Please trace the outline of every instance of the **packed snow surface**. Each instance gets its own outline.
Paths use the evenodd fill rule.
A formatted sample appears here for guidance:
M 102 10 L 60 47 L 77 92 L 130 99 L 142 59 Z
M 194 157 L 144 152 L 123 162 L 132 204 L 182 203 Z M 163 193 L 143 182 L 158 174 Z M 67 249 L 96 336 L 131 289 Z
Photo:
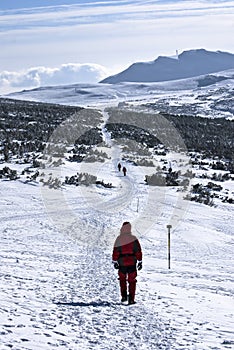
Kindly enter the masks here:
M 112 189 L 99 186 L 63 186 L 58 189 L 50 189 L 38 181 L 27 181 L 22 177 L 14 182 L 1 178 L 0 217 L 1 222 L 0 235 L 1 256 L 0 261 L 0 350 L 12 349 L 17 350 L 83 349 L 122 350 L 129 349 L 144 350 L 148 349 L 177 350 L 217 350 L 234 348 L 233 255 L 233 204 L 219 202 L 215 207 L 184 200 L 184 194 L 176 188 L 147 186 L 144 181 L 145 174 L 150 173 L 152 169 L 127 163 L 127 177 L 117 170 L 117 163 L 122 160 L 121 147 L 116 146 L 103 128 L 103 137 L 109 148 L 109 159 L 102 163 L 81 164 L 65 161 L 59 170 L 61 176 L 70 176 L 81 171 L 93 174 L 106 183 L 112 183 Z M 142 103 L 155 101 L 168 95 L 168 101 L 175 105 L 184 99 L 193 105 L 197 100 L 198 93 L 203 103 L 208 105 L 207 98 L 201 98 L 201 92 L 207 93 L 207 89 L 187 93 L 184 84 L 189 84 L 196 90 L 196 83 L 191 79 L 179 83 L 174 82 L 174 91 L 171 83 L 152 85 L 122 84 L 121 88 L 102 85 L 76 86 L 39 89 L 12 95 L 15 98 L 75 105 L 94 105 L 100 107 L 103 114 L 103 122 L 109 120 L 103 106 L 127 101 L 132 107 Z M 143 269 L 139 272 L 135 305 L 127 306 L 121 304 L 117 274 L 111 263 L 112 247 L 123 221 L 130 221 L 143 249 Z M 168 268 L 168 224 L 172 224 L 171 235 L 171 269 Z M 226 94 L 227 90 L 218 85 L 216 95 L 209 91 L 211 100 Z M 23 171 L 25 164 L 7 164 L 13 169 Z M 233 193 L 233 180 L 224 184 Z M 228 82 L 233 89 L 233 78 Z
M 186 201 L 176 188 L 145 186 L 144 174 L 152 169 L 127 164 L 128 172 L 126 178 L 116 169 L 121 156 L 121 148 L 112 143 L 107 133 L 104 138 L 109 146 L 109 159 L 104 163 L 81 164 L 65 161 L 60 170 L 61 176 L 73 174 L 80 170 L 95 174 L 105 182 L 111 182 L 114 187 L 106 188 L 95 186 L 63 186 L 55 191 L 35 181 L 27 182 L 22 179 L 14 181 L 0 180 L 1 188 L 0 208 L 1 224 L 0 242 L 1 246 L 0 317 L 0 349 L 34 350 L 59 349 L 77 350 L 82 349 L 164 349 L 183 350 L 230 349 L 234 348 L 233 257 L 233 205 L 222 203 L 212 208 L 202 204 Z M 133 224 L 133 231 L 139 238 L 143 251 L 143 270 L 138 273 L 136 304 L 132 306 L 121 305 L 117 273 L 112 267 L 111 256 L 113 244 L 122 224 L 126 220 Z M 171 222 L 171 268 L 168 269 L 167 226 Z M 24 165 L 10 164 L 11 168 L 22 170 Z M 103 112 L 103 120 L 109 117 Z

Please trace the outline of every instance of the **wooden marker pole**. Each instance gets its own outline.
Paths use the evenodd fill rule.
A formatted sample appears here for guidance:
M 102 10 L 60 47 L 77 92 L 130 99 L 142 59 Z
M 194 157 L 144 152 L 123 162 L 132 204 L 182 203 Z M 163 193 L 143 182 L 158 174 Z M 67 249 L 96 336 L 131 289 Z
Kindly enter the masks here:
M 170 269 L 170 229 L 173 227 L 171 225 L 167 225 L 168 233 L 168 269 Z
M 137 204 L 137 213 L 139 210 L 139 199 L 138 197 Z

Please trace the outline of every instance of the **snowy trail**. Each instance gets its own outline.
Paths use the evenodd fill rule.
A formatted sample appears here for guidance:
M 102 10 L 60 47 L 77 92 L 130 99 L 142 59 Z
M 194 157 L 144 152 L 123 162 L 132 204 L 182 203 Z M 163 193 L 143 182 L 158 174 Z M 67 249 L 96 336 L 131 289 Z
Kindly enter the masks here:
M 109 262 L 110 257 L 102 251 L 89 249 L 85 250 L 76 246 L 48 225 L 38 232 L 37 236 L 25 237 L 22 231 L 15 235 L 6 234 L 1 236 L 2 258 L 6 261 L 1 270 L 1 339 L 5 345 L 1 344 L 1 349 L 5 349 L 10 345 L 20 349 L 50 349 L 56 347 L 60 349 L 92 349 L 94 345 L 104 349 L 125 349 L 127 344 L 132 344 L 132 348 L 136 348 L 135 337 L 139 345 L 151 340 L 152 344 L 168 343 L 167 332 L 164 324 L 157 318 L 149 329 L 153 314 L 151 310 L 145 315 L 145 307 L 139 306 L 137 320 L 134 309 L 126 311 L 126 307 L 120 305 L 117 284 L 114 278 L 109 279 L 113 274 L 112 266 Z M 24 249 L 19 249 L 19 245 L 23 245 Z M 149 338 L 149 333 L 154 331 Z
M 172 232 L 172 270 L 167 270 L 167 245 L 166 226 L 176 206 L 178 194 L 175 189 L 148 189 L 142 181 L 144 169 L 128 164 L 128 175 L 125 179 L 116 168 L 117 162 L 121 157 L 121 151 L 105 134 L 111 148 L 111 159 L 97 171 L 106 179 L 112 178 L 116 187 L 112 189 L 103 189 L 96 187 L 85 187 L 81 190 L 73 187 L 62 189 L 69 208 L 82 223 L 87 246 L 80 240 L 72 240 L 68 232 L 58 232 L 45 207 L 39 186 L 31 186 L 19 181 L 5 181 L 1 189 L 0 274 L 0 350 L 14 349 L 18 350 L 61 349 L 77 350 L 84 349 L 123 350 L 127 349 L 198 350 L 220 350 L 234 348 L 234 323 L 233 300 L 234 290 L 233 271 L 233 236 L 226 230 L 227 222 L 233 222 L 233 213 L 227 206 L 212 208 L 196 203 L 182 203 L 180 208 L 182 212 L 178 225 Z M 134 231 L 139 236 L 144 253 L 143 270 L 139 272 L 136 298 L 137 304 L 129 307 L 121 305 L 117 275 L 111 264 L 111 255 L 112 245 L 121 223 L 125 218 L 133 222 Z M 75 230 L 76 221 L 70 227 L 70 231 Z M 137 198 L 141 200 L 137 211 Z M 109 117 L 105 113 L 104 120 Z
M 229 309 L 232 304 L 231 293 L 232 283 L 228 292 L 228 275 L 231 284 L 231 278 L 227 266 L 223 273 L 203 267 L 207 274 L 202 271 L 202 262 L 198 260 L 195 269 L 190 270 L 190 260 L 186 253 L 188 246 L 192 250 L 188 237 L 181 241 L 181 237 L 174 237 L 173 244 L 177 245 L 178 256 L 173 256 L 173 269 L 169 272 L 166 267 L 165 240 L 164 234 L 157 225 L 146 237 L 141 237 L 144 251 L 144 269 L 138 276 L 137 297 L 138 304 L 132 307 L 121 306 L 119 300 L 119 291 L 117 277 L 110 263 L 110 252 L 102 249 L 86 248 L 75 244 L 67 237 L 56 231 L 52 224 L 48 222 L 45 214 L 43 219 L 31 220 L 24 218 L 20 225 L 17 221 L 11 227 L 5 226 L 5 232 L 1 233 L 1 281 L 0 304 L 1 312 L 0 333 L 2 342 L 0 349 L 8 349 L 10 345 L 17 349 L 50 349 L 54 348 L 65 349 L 127 349 L 202 349 L 230 349 L 233 341 L 232 326 L 233 313 Z M 31 206 L 28 218 L 41 205 L 32 198 L 37 196 L 35 187 L 33 195 L 31 189 L 28 194 L 23 190 L 17 200 L 19 215 L 26 209 L 20 209 L 21 201 Z M 223 310 L 229 323 L 225 322 L 224 315 L 220 311 L 226 302 L 227 308 Z M 196 257 L 204 255 L 198 246 Z M 211 254 L 209 262 L 214 264 L 215 258 Z M 222 284 L 223 290 L 217 287 Z M 193 205 L 190 210 L 197 209 Z M 222 282 L 225 278 L 226 287 Z M 227 254 L 226 259 L 231 258 Z M 212 289 L 216 286 L 217 290 Z

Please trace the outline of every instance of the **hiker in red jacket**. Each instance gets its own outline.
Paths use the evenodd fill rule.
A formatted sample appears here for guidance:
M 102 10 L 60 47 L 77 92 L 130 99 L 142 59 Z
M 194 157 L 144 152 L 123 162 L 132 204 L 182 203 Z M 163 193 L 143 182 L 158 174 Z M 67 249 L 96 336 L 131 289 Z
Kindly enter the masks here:
M 131 224 L 128 222 L 124 222 L 120 231 L 120 235 L 116 239 L 114 245 L 112 257 L 112 261 L 114 265 L 115 269 L 118 269 L 119 281 L 120 281 L 121 301 L 124 302 L 128 300 L 128 304 L 134 304 L 135 302 L 136 279 L 137 273 L 137 269 L 140 270 L 142 269 L 142 253 L 140 244 L 136 236 L 132 235 L 131 230 Z M 127 281 L 128 283 L 128 288 L 129 296 L 127 299 Z

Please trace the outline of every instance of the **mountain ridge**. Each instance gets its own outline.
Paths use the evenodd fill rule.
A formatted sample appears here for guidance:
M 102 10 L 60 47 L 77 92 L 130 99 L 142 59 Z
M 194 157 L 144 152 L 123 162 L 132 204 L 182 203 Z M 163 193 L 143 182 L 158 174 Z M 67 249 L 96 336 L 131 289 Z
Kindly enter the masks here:
M 164 56 L 159 56 L 154 61 L 146 62 L 136 62 L 131 65 L 125 70 L 117 74 L 108 77 L 99 82 L 101 83 L 114 84 L 124 82 L 157 82 L 184 79 L 206 74 L 209 74 L 234 68 L 234 54 L 228 52 L 216 51 L 208 51 L 204 49 L 192 50 L 184 51 L 175 58 Z

